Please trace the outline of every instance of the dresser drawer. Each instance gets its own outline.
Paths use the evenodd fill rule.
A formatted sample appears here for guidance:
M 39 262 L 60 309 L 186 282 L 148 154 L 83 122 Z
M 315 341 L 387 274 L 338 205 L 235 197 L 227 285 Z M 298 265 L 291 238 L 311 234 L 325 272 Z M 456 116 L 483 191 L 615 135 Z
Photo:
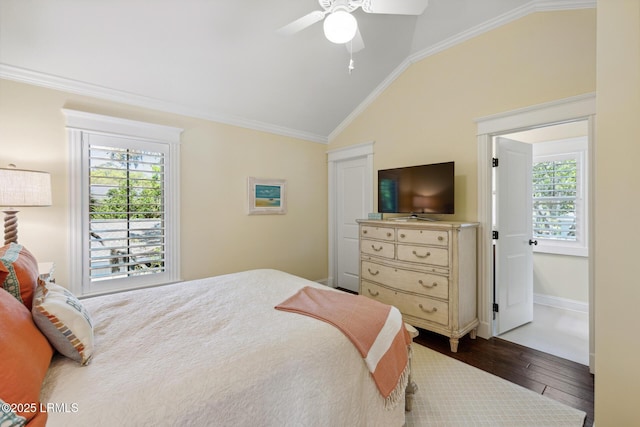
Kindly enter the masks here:
M 428 230 L 400 229 L 398 229 L 398 242 L 424 244 L 433 245 L 448 246 L 448 231 Z
M 361 271 L 362 279 L 379 283 L 394 288 L 405 291 L 443 299 L 447 299 L 449 294 L 448 289 L 449 282 L 447 277 L 427 273 L 408 270 L 384 265 L 369 261 L 362 261 Z
M 366 238 L 386 240 L 391 241 L 395 241 L 395 230 L 392 228 L 384 227 L 362 226 L 361 229 L 361 237 Z
M 393 243 L 370 240 L 365 239 L 361 239 L 360 244 L 360 248 L 361 252 L 366 254 L 388 258 L 393 260 L 395 253 L 395 246 Z
M 404 245 L 398 244 L 397 247 L 397 260 L 406 261 L 439 266 L 448 267 L 449 265 L 449 254 L 448 249 L 442 248 L 423 246 Z
M 360 288 L 362 295 L 379 301 L 383 303 L 396 306 L 403 314 L 422 319 L 442 325 L 447 326 L 449 322 L 448 307 L 448 303 L 426 297 L 422 297 L 391 290 L 363 280 L 362 279 Z

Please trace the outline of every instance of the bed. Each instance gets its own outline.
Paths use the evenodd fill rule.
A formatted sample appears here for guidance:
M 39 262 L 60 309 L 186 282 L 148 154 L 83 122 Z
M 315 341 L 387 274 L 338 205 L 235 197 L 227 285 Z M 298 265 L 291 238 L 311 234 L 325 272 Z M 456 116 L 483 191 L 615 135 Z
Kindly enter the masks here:
M 391 409 L 385 409 L 382 398 L 360 354 L 344 334 L 330 324 L 303 315 L 275 310 L 275 306 L 305 286 L 323 287 L 316 283 L 277 270 L 255 270 L 170 285 L 84 299 L 82 303 L 91 316 L 94 332 L 95 349 L 86 367 L 57 353 L 53 356 L 41 389 L 40 400 L 47 408 L 47 426 L 156 426 L 169 425 L 210 426 L 294 426 L 400 426 L 404 424 L 404 401 Z

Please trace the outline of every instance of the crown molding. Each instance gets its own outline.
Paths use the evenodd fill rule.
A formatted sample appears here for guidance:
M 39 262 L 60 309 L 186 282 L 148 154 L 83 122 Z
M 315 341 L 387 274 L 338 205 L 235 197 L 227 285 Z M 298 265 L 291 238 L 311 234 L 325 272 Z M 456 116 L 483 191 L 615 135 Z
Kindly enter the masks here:
M 357 106 L 329 135 L 328 138 L 329 143 L 332 141 L 354 121 L 359 116 L 403 73 L 413 63 L 405 59 L 397 68 L 393 70 L 391 74 L 384 79 L 382 83 L 367 96 L 364 101 Z
M 248 129 L 325 144 L 329 143 L 327 137 L 312 133 L 230 115 L 221 114 L 202 109 L 191 108 L 173 103 L 87 83 L 0 63 L 0 78 L 47 88 L 129 105 L 221 123 Z
M 597 0 L 532 0 L 524 5 L 491 19 L 422 50 L 410 55 L 372 92 L 367 96 L 363 102 L 356 107 L 330 134 L 328 138 L 329 143 L 333 140 L 343 131 L 379 97 L 401 74 L 413 64 L 433 55 L 457 45 L 533 13 L 542 12 L 596 8 Z

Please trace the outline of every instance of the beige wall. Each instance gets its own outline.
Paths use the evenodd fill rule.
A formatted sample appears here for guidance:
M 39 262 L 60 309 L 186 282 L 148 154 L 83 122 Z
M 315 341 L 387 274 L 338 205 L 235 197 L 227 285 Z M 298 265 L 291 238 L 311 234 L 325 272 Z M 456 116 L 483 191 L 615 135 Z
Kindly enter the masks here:
M 182 278 L 190 279 L 254 268 L 277 268 L 314 280 L 326 279 L 327 274 L 327 182 L 326 145 L 200 120 L 107 102 L 0 79 L 0 166 L 15 163 L 18 167 L 48 171 L 52 174 L 53 206 L 45 208 L 24 208 L 19 214 L 19 241 L 32 251 L 39 260 L 55 261 L 57 281 L 64 285 L 68 280 L 69 198 L 68 185 L 68 151 L 64 117 L 60 109 L 66 108 L 184 128 L 181 151 L 181 234 Z M 286 179 L 288 187 L 288 213 L 284 215 L 246 216 L 247 180 L 249 176 Z
M 375 141 L 374 169 L 440 162 L 454 160 L 456 164 L 456 215 L 443 217 L 449 219 L 475 220 L 477 216 L 477 144 L 475 119 L 488 115 L 595 91 L 595 10 L 537 13 L 489 32 L 427 58 L 411 66 L 330 144 L 331 149 L 371 140 Z
M 640 413 L 638 406 L 640 395 L 640 341 L 638 337 L 638 309 L 640 305 L 640 282 L 638 271 L 640 229 L 637 225 L 640 208 L 640 200 L 637 196 L 640 179 L 640 6 L 639 0 L 599 0 L 597 16 L 598 25 L 597 48 L 597 88 L 595 214 L 595 322 L 596 352 L 595 415 L 597 427 L 640 425 Z
M 534 289 L 534 294 L 538 294 L 542 295 L 566 299 L 588 304 L 589 300 L 589 291 L 588 287 L 589 279 L 589 259 L 585 257 L 570 256 L 542 253 L 534 253 L 533 259 Z

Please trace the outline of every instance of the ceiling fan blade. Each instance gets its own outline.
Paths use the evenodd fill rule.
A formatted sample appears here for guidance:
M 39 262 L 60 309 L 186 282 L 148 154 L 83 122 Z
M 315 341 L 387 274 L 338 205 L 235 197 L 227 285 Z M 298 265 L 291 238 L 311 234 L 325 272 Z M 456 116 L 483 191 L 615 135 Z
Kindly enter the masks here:
M 355 53 L 361 50 L 365 47 L 363 39 L 360 32 L 358 28 L 354 37 L 350 42 L 345 43 L 348 52 L 353 53 Z
M 422 15 L 428 4 L 428 0 L 371 0 L 368 2 L 364 2 L 362 8 L 366 13 L 385 14 L 412 15 Z
M 312 25 L 317 22 L 322 20 L 325 16 L 327 12 L 323 11 L 314 11 L 282 27 L 276 31 L 279 35 L 289 36 L 294 34 Z

